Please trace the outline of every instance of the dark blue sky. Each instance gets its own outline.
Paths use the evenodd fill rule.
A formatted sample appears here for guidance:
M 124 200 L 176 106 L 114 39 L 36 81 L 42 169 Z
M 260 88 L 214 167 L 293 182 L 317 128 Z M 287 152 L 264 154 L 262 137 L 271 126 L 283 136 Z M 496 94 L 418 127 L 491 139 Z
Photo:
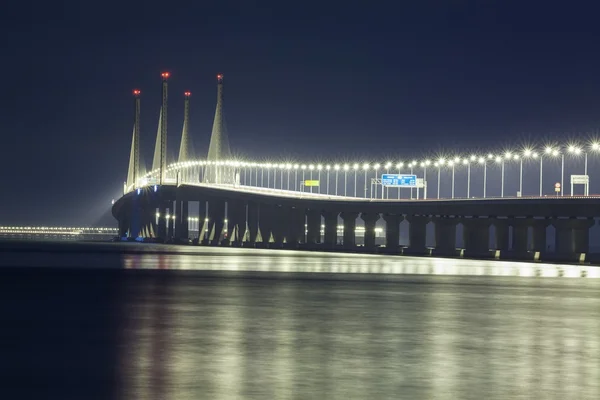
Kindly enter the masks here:
M 151 162 L 160 102 L 160 71 L 170 70 L 169 148 L 173 151 L 179 146 L 184 90 L 192 90 L 192 133 L 195 146 L 202 154 L 207 150 L 216 97 L 215 73 L 225 73 L 225 101 L 230 139 L 234 153 L 253 158 L 294 155 L 303 160 L 334 159 L 396 160 L 446 150 L 504 148 L 527 141 L 568 138 L 595 132 L 600 126 L 600 72 L 598 8 L 593 2 L 491 1 L 345 2 L 155 2 L 112 4 L 98 2 L 9 4 L 0 15 L 3 91 L 0 118 L 0 163 L 3 185 L 0 198 L 0 224 L 93 224 L 110 206 L 110 200 L 119 195 L 127 170 L 132 121 L 131 88 L 142 89 L 142 137 L 145 162 Z

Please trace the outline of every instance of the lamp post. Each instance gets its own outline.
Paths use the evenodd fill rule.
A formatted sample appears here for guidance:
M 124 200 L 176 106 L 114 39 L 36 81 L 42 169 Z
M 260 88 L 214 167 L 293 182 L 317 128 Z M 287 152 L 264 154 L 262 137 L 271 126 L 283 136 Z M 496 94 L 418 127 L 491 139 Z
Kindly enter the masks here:
M 335 194 L 337 197 L 338 193 L 338 174 L 340 169 L 340 165 L 339 164 L 335 164 L 334 166 L 335 174 Z
M 295 191 L 298 191 L 298 173 L 299 165 L 297 164 L 294 165 L 295 175 Z
M 290 188 L 290 171 L 292 167 L 292 165 L 290 164 L 286 164 L 287 176 L 287 189 L 289 192 Z
M 349 165 L 348 164 L 344 164 L 343 168 L 344 172 L 344 195 L 346 198 L 347 194 L 347 173 L 349 169 Z
M 367 163 L 363 164 L 363 169 L 365 174 L 364 181 L 364 198 L 367 198 L 367 180 L 369 165 L 370 164 Z
M 327 176 L 326 193 L 328 196 L 329 194 L 329 187 L 330 175 L 331 165 L 326 165 Z
M 319 184 L 318 188 L 318 192 L 320 195 L 321 179 L 321 173 L 323 166 L 320 164 L 317 165 L 318 176 Z
M 401 162 L 400 162 L 396 164 L 396 168 L 398 169 L 398 174 L 401 174 L 401 168 L 403 167 L 403 163 Z M 397 189 L 398 191 L 398 199 L 400 199 L 400 193 L 401 189 L 399 185 Z
M 421 165 L 423 169 L 423 186 L 424 184 L 423 190 L 424 188 L 423 195 L 423 199 L 427 199 L 427 168 L 431 163 L 431 161 L 430 160 L 426 160 L 422 162 Z
M 357 172 L 359 168 L 359 164 L 355 163 L 353 166 L 354 174 L 354 196 L 356 199 L 357 195 Z
M 451 190 L 451 198 L 454 199 L 455 195 L 455 162 L 454 160 L 450 160 L 448 164 L 451 166 L 452 170 Z
M 559 149 L 560 148 L 555 148 L 551 146 L 547 146 L 544 151 L 544 152 L 540 157 L 540 196 L 542 196 L 543 176 L 543 155 L 546 154 L 546 155 L 555 157 L 559 155 L 560 154 Z M 562 179 L 561 181 L 561 187 L 562 185 Z M 561 190 L 562 192 L 562 187 Z
M 467 198 L 470 198 L 470 192 L 471 172 L 471 163 L 476 161 L 476 157 L 475 155 L 471 155 L 468 161 L 465 157 L 465 163 L 467 166 Z
M 438 172 L 437 187 L 437 198 L 440 199 L 440 192 L 441 174 L 441 168 L 445 163 L 446 162 L 445 159 L 441 158 L 437 161 Z
M 389 169 L 392 165 L 392 163 L 391 162 L 387 162 L 385 165 L 386 170 L 386 174 L 389 174 Z M 389 187 L 387 187 L 385 188 L 386 196 L 385 196 L 388 200 L 389 198 Z M 382 199 L 383 197 L 383 180 L 382 182 Z
M 310 173 L 310 179 L 312 182 L 313 178 L 313 171 L 315 167 L 313 164 L 311 164 L 308 166 Z M 313 192 L 313 188 L 312 183 L 311 181 L 310 192 L 311 193 Z
M 374 190 L 372 190 L 371 197 L 372 198 L 377 198 L 378 191 L 377 184 L 378 169 L 380 168 L 380 164 L 376 163 L 373 167 L 374 167 L 375 175 Z M 383 189 L 382 187 L 382 191 L 383 193 Z

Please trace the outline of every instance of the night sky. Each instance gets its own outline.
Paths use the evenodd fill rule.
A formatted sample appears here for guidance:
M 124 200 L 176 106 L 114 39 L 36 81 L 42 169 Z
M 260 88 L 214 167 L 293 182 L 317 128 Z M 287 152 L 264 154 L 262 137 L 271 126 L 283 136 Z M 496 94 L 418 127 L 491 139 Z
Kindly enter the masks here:
M 233 154 L 253 159 L 276 159 L 294 157 L 301 161 L 394 161 L 467 149 L 500 151 L 527 143 L 587 137 L 600 129 L 600 26 L 593 2 L 491 1 L 389 1 L 255 2 L 249 1 L 109 3 L 99 2 L 9 4 L 0 12 L 2 89 L 0 120 L 0 161 L 2 184 L 0 191 L 0 225 L 104 225 L 111 200 L 120 196 L 126 175 L 130 149 L 133 111 L 132 88 L 142 90 L 142 152 L 148 167 L 152 159 L 160 102 L 160 71 L 171 71 L 168 145 L 173 158 L 178 151 L 183 115 L 183 91 L 192 91 L 191 130 L 196 151 L 203 156 L 207 152 L 216 98 L 216 73 L 225 75 L 225 110 Z

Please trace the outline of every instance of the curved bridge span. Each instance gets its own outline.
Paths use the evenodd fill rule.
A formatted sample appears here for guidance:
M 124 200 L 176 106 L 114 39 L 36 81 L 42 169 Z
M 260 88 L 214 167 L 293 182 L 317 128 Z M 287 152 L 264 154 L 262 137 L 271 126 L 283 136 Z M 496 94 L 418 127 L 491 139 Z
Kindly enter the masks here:
M 113 205 L 113 214 L 119 222 L 120 237 L 141 237 L 161 241 L 173 239 L 188 243 L 189 235 L 189 204 L 198 207 L 199 243 L 206 245 L 259 246 L 354 251 L 358 249 L 398 254 L 464 255 L 478 257 L 506 255 L 512 258 L 531 258 L 547 254 L 547 227 L 552 225 L 556 233 L 552 258 L 559 259 L 583 260 L 589 251 L 589 231 L 600 211 L 600 196 L 556 196 L 471 199 L 434 199 L 422 200 L 349 197 L 266 188 L 209 184 L 169 184 L 161 186 L 146 186 L 126 194 Z M 375 225 L 381 218 L 385 223 L 385 245 L 377 246 L 375 238 Z M 403 220 L 408 222 L 408 246 L 400 246 L 400 224 Z M 426 227 L 430 222 L 434 224 L 435 242 L 433 248 L 426 246 Z M 363 246 L 357 247 L 357 218 L 363 221 L 364 229 L 360 231 Z M 456 249 L 457 227 L 462 224 L 463 247 Z M 493 243 L 490 243 L 490 226 L 494 230 Z

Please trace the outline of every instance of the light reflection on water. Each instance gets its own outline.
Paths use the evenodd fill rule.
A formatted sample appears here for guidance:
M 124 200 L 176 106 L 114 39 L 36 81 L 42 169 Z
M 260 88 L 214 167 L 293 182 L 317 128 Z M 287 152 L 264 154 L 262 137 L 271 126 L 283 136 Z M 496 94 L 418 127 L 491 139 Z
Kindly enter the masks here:
M 600 278 L 600 268 L 584 265 L 550 264 L 485 260 L 445 259 L 441 258 L 348 254 L 312 253 L 293 251 L 229 249 L 208 249 L 199 254 L 145 253 L 123 255 L 123 267 L 127 269 L 163 269 L 250 272 L 296 273 L 353 274 L 433 275 L 474 276 L 531 277 L 552 278 Z

